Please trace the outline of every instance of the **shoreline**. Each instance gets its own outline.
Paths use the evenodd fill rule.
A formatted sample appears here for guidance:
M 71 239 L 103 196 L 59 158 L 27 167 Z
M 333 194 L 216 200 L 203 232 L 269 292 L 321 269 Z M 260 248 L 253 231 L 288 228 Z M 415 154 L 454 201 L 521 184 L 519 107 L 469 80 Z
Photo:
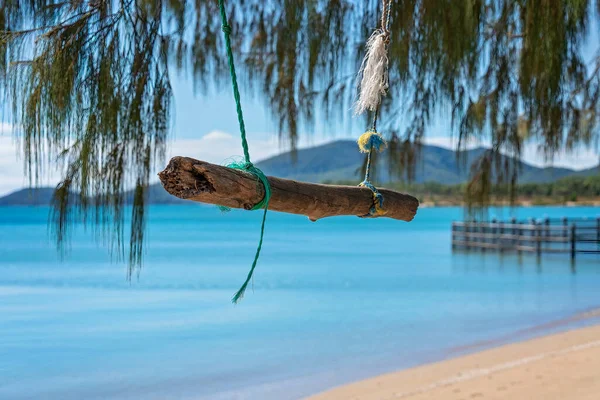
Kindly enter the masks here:
M 517 201 L 513 206 L 509 203 L 492 203 L 485 207 L 490 208 L 554 208 L 558 207 L 578 209 L 579 208 L 600 208 L 600 200 L 592 201 L 562 202 L 537 204 L 529 201 Z M 430 208 L 464 208 L 468 205 L 464 202 L 438 201 L 421 200 L 419 205 L 419 209 Z M 167 203 L 149 203 L 148 206 L 153 207 L 157 206 L 164 207 L 187 207 L 191 206 L 198 207 L 214 207 L 210 204 L 196 203 L 183 200 L 182 201 Z M 50 208 L 52 204 L 14 204 L 0 204 L 0 208 Z M 126 206 L 131 206 L 131 204 L 126 204 Z
M 525 332 L 515 332 L 511 341 L 501 339 L 491 342 L 482 342 L 450 350 L 448 358 L 438 361 L 349 383 L 309 396 L 307 400 L 380 400 L 399 399 L 420 400 L 431 399 L 440 400 L 495 399 L 528 400 L 533 399 L 556 400 L 596 400 L 600 388 L 600 309 L 593 309 L 546 325 L 532 328 L 533 332 L 539 330 L 548 333 L 532 337 Z M 587 322 L 594 325 L 581 326 Z M 524 335 L 529 338 L 519 340 Z M 561 326 L 566 329 L 557 331 Z
M 513 205 L 507 202 L 498 202 L 500 203 L 493 202 L 486 207 L 491 208 L 503 207 L 512 208 L 520 207 L 521 208 L 544 207 L 565 207 L 569 208 L 586 207 L 600 207 L 600 203 L 597 199 L 589 200 L 583 200 L 575 202 L 547 202 L 539 203 L 529 200 L 522 200 L 517 199 Z M 467 207 L 466 203 L 462 201 L 449 201 L 445 199 L 440 200 L 424 200 L 420 201 L 419 208 L 436 208 L 459 207 Z

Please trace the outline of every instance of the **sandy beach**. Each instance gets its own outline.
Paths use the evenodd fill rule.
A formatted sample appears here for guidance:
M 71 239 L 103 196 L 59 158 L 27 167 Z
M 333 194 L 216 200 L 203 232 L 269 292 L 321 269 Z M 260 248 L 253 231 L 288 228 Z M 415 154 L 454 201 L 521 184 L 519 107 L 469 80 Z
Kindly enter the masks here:
M 364 400 L 405 399 L 416 400 L 430 399 L 441 400 L 538 400 L 595 400 L 600 398 L 600 326 L 596 325 L 499 347 L 473 354 L 384 375 L 347 385 L 313 396 L 310 400 L 326 400 L 341 399 Z

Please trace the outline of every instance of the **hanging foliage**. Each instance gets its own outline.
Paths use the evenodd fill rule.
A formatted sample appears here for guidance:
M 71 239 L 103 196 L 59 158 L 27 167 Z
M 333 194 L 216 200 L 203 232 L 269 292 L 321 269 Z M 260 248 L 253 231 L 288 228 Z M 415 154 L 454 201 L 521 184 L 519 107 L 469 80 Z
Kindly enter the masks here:
M 181 72 L 192 78 L 199 96 L 207 93 L 213 86 L 229 82 L 216 0 L 185 1 L 115 0 L 0 0 L 0 94 L 4 101 L 3 117 L 16 127 L 15 134 L 21 141 L 31 183 L 59 160 L 63 174 L 54 199 L 56 238 L 62 243 L 73 220 L 84 220 L 96 225 L 121 255 L 127 242 L 124 230 L 125 190 L 134 186 L 129 258 L 131 267 L 139 265 L 142 253 L 145 194 L 154 164 L 163 160 L 171 118 L 171 75 Z M 387 93 L 382 99 L 381 111 L 387 122 L 378 128 L 388 136 L 390 165 L 410 177 L 418 158 L 418 148 L 433 118 L 447 111 L 452 118 L 448 129 L 456 134 L 462 147 L 473 138 L 490 140 L 491 148 L 473 170 L 473 183 L 468 186 L 467 199 L 470 204 L 486 205 L 493 182 L 516 184 L 517 164 L 525 140 L 537 140 L 550 157 L 559 150 L 594 144 L 597 138 L 600 71 L 597 43 L 587 43 L 594 18 L 598 18 L 599 0 L 548 0 L 397 0 L 391 9 Z M 348 114 L 349 105 L 356 94 L 354 74 L 361 64 L 366 39 L 380 23 L 380 0 L 245 0 L 228 3 L 231 28 L 237 39 L 233 44 L 241 81 L 262 99 L 279 126 L 280 135 L 295 147 L 299 132 L 314 122 L 316 106 L 324 110 L 326 119 Z M 500 152 L 516 157 L 510 166 Z

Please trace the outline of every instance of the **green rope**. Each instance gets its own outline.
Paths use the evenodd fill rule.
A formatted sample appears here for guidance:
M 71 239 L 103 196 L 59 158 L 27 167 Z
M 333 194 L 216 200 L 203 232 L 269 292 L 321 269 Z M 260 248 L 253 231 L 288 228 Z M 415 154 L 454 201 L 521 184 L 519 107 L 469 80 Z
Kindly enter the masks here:
M 237 292 L 233 296 L 232 301 L 235 305 L 242 298 L 248 285 L 252 278 L 261 250 L 263 241 L 265 224 L 268 206 L 271 195 L 271 189 L 267 178 L 263 172 L 252 164 L 250 158 L 240 97 L 238 86 L 230 37 L 232 30 L 228 22 L 224 4 L 224 0 L 219 0 L 219 5 L 222 22 L 222 30 L 224 34 L 228 60 L 237 115 L 240 128 L 241 142 L 244 154 L 245 161 L 241 163 L 231 163 L 228 167 L 245 171 L 257 177 L 258 181 L 262 183 L 265 193 L 261 201 L 253 206 L 252 210 L 264 209 L 261 226 L 259 242 L 251 268 L 245 281 Z M 225 207 L 219 207 L 224 211 L 229 209 Z

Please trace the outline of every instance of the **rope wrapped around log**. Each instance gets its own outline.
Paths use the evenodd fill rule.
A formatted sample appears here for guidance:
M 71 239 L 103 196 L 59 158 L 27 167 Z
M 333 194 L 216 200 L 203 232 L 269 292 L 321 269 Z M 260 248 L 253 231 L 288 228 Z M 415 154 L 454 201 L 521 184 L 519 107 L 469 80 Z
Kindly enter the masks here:
M 251 209 L 264 198 L 264 188 L 255 176 L 244 171 L 233 169 L 186 157 L 173 157 L 164 171 L 159 173 L 159 177 L 165 190 L 172 195 L 182 199 L 234 208 Z M 345 215 L 366 216 L 373 204 L 373 194 L 367 187 L 314 184 L 267 176 L 271 189 L 271 198 L 269 204 L 269 210 L 295 214 L 306 215 L 312 221 L 327 217 Z M 406 221 L 412 221 L 420 204 L 415 197 L 386 189 L 379 189 L 385 200 L 386 217 Z

